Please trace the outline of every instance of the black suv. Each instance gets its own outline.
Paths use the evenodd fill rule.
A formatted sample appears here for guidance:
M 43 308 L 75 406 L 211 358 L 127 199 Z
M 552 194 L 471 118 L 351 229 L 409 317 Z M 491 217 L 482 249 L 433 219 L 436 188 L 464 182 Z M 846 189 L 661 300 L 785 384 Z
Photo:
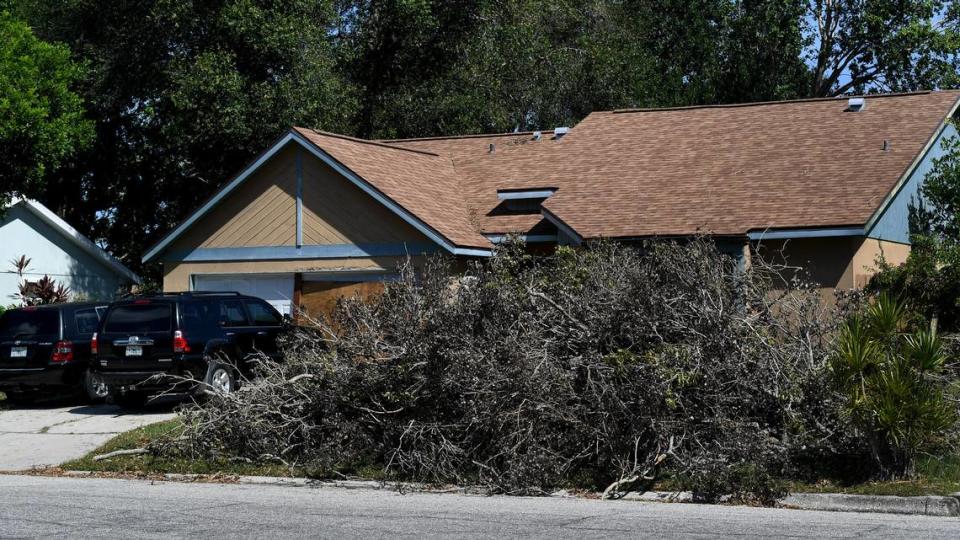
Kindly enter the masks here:
M 87 303 L 66 303 L 53 305 L 12 309 L 0 314 L 0 388 L 11 402 L 28 402 L 45 392 L 83 389 L 93 400 L 104 397 L 105 388 L 95 385 L 88 375 L 87 370 L 91 352 L 91 340 L 98 327 L 101 318 L 108 308 L 107 304 Z
M 111 304 L 93 340 L 94 360 L 91 364 L 92 378 L 106 385 L 108 393 L 116 402 L 127 405 L 141 405 L 151 393 L 170 390 L 206 390 L 231 392 L 237 389 L 239 380 L 247 375 L 253 361 L 265 357 L 277 360 L 279 356 L 277 338 L 287 325 L 287 320 L 266 301 L 234 292 L 171 293 L 130 299 Z

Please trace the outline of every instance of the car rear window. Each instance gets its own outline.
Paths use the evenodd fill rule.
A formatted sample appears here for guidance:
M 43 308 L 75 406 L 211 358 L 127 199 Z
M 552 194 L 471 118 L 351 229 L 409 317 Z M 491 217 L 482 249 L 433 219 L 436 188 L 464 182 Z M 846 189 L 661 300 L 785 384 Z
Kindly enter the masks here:
M 59 336 L 60 331 L 59 324 L 59 311 L 48 309 L 36 310 L 26 309 L 24 310 L 12 310 L 4 312 L 0 317 L 0 337 L 11 339 L 16 338 L 22 339 L 37 336 Z
M 97 329 L 101 315 L 96 308 L 90 308 L 75 311 L 74 317 L 76 324 L 77 334 L 82 335 L 92 334 L 98 330 Z
M 134 304 L 118 306 L 109 312 L 107 320 L 104 326 L 104 333 L 144 333 L 169 331 L 171 327 L 171 305 L 167 303 L 158 303 L 154 304 Z
M 254 325 L 281 325 L 282 319 L 279 314 L 270 306 L 265 302 L 247 300 L 246 304 Z

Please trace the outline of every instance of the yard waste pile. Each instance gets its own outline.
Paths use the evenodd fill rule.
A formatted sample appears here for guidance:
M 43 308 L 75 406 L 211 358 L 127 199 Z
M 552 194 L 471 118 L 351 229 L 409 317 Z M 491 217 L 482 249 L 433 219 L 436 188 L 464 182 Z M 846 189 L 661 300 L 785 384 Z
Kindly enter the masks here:
M 769 501 L 782 494 L 780 478 L 802 475 L 806 465 L 864 448 L 855 433 L 843 428 L 841 394 L 834 390 L 828 365 L 831 340 L 847 303 L 825 304 L 818 290 L 759 260 L 747 266 L 722 253 L 707 238 L 683 242 L 650 242 L 637 249 L 611 243 L 576 249 L 561 247 L 550 257 L 533 257 L 511 243 L 488 261 L 455 275 L 448 260 L 436 258 L 417 271 L 408 265 L 378 298 L 342 300 L 330 321 L 317 321 L 314 330 L 295 333 L 288 339 L 284 364 L 261 364 L 258 377 L 236 393 L 215 396 L 184 409 L 184 434 L 155 451 L 195 458 L 285 463 L 300 470 L 352 472 L 376 470 L 385 477 L 440 484 L 482 485 L 504 493 L 538 494 L 561 488 L 599 489 L 612 498 L 666 479 L 693 491 L 700 501 L 731 493 L 742 499 Z

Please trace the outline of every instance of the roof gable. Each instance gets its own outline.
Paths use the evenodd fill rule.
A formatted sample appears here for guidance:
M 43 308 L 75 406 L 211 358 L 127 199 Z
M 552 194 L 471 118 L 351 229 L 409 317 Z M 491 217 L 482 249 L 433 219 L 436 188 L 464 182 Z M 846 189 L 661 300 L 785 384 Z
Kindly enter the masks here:
M 457 196 L 455 172 L 451 161 L 431 153 L 393 147 L 383 144 L 299 128 L 293 128 L 158 243 L 147 251 L 143 258 L 144 262 L 153 260 L 232 192 L 240 186 L 257 170 L 289 144 L 296 144 L 305 149 L 450 253 L 469 255 L 489 255 L 491 244 L 470 226 L 465 205 Z
M 141 284 L 141 278 L 112 256 L 74 228 L 47 207 L 35 200 L 14 198 L 7 206 L 8 209 L 17 206 L 27 210 L 41 221 L 82 251 L 115 273 L 137 284 Z

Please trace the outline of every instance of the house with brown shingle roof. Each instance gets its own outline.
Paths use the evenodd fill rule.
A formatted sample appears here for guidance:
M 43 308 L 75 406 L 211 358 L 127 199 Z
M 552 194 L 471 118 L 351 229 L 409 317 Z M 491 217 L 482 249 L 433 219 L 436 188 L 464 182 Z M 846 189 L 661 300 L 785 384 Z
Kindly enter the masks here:
M 162 261 L 165 291 L 235 289 L 265 297 L 286 312 L 296 305 L 322 312 L 341 294 L 375 291 L 379 283 L 394 278 L 398 261 L 442 252 L 463 259 L 489 256 L 494 246 L 509 234 L 518 234 L 532 245 L 580 244 L 602 238 L 631 242 L 647 238 L 713 235 L 724 249 L 744 258 L 769 250 L 804 268 L 826 289 L 862 287 L 879 255 L 896 264 L 909 253 L 908 209 L 934 159 L 942 154 L 941 141 L 957 133 L 953 123 L 960 91 L 938 91 L 748 104 L 594 112 L 574 127 L 541 132 L 375 141 L 298 128 L 289 131 L 148 252 L 143 261 Z

